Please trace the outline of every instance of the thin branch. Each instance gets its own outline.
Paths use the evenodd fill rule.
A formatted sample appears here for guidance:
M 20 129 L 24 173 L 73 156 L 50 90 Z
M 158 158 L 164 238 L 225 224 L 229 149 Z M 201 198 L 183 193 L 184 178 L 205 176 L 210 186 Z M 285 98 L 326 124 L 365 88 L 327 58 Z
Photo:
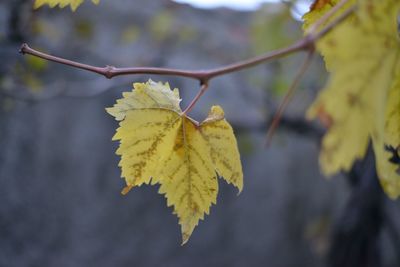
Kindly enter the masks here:
M 116 76 L 125 75 L 145 74 L 168 75 L 185 77 L 199 80 L 203 84 L 207 83 L 212 78 L 254 66 L 273 59 L 282 57 L 291 53 L 307 49 L 310 45 L 310 40 L 302 39 L 295 44 L 283 49 L 278 49 L 260 56 L 218 68 L 207 70 L 198 70 L 192 71 L 168 68 L 144 67 L 118 68 L 112 66 L 100 67 L 93 66 L 54 56 L 33 49 L 25 43 L 20 47 L 20 53 L 27 54 L 58 63 L 85 70 L 102 75 L 110 79 Z
M 114 66 L 98 67 L 81 63 L 74 61 L 54 56 L 38 51 L 29 47 L 27 43 L 23 43 L 20 49 L 20 53 L 27 54 L 58 63 L 85 70 L 99 74 L 104 76 L 110 79 L 116 76 L 122 75 L 135 74 L 148 74 L 171 75 L 181 76 L 185 77 L 198 79 L 197 75 L 193 74 L 193 72 L 189 71 L 174 69 L 159 68 L 147 67 L 119 68 L 113 67 Z
M 117 68 L 112 66 L 98 67 L 50 55 L 31 48 L 25 42 L 20 49 L 20 53 L 27 54 L 51 61 L 77 68 L 100 74 L 110 79 L 116 76 L 124 75 L 145 74 L 168 75 L 185 77 L 199 80 L 201 84 L 207 84 L 212 78 L 255 66 L 277 58 L 280 58 L 296 52 L 309 50 L 313 48 L 317 40 L 329 32 L 338 24 L 347 18 L 355 9 L 351 8 L 322 29 L 319 33 L 311 33 L 286 48 L 274 50 L 265 54 L 218 68 L 207 70 L 197 70 L 191 71 L 179 69 L 147 67 Z
M 302 65 L 298 71 L 283 100 L 277 111 L 274 116 L 266 136 L 266 141 L 265 146 L 269 146 L 270 143 L 273 135 L 279 123 L 283 113 L 292 98 L 295 91 L 302 78 L 309 66 L 312 60 L 312 57 L 314 53 L 314 50 L 310 50 L 307 56 Z
M 183 112 L 184 115 L 191 111 L 200 98 L 208 88 L 209 81 L 213 78 L 255 66 L 277 58 L 280 58 L 299 51 L 309 51 L 307 59 L 301 68 L 286 96 L 284 101 L 273 121 L 267 136 L 267 143 L 271 137 L 280 120 L 283 111 L 289 102 L 294 90 L 297 86 L 301 78 L 308 66 L 311 56 L 315 49 L 315 45 L 316 41 L 332 30 L 337 25 L 343 21 L 355 10 L 355 6 L 347 10 L 340 16 L 327 25 L 321 31 L 315 32 L 319 25 L 314 26 L 314 30 L 310 32 L 303 38 L 291 45 L 285 48 L 274 50 L 265 54 L 218 68 L 206 70 L 197 70 L 191 71 L 179 69 L 166 68 L 144 67 L 118 68 L 112 66 L 98 67 L 54 56 L 32 49 L 25 42 L 20 49 L 20 53 L 25 54 L 29 54 L 47 60 L 96 73 L 104 76 L 109 79 L 122 75 L 145 74 L 167 75 L 178 76 L 195 79 L 200 81 L 201 87 L 198 93 Z M 321 20 L 325 21 L 336 12 L 339 7 L 332 8 L 336 10 L 331 12 L 329 16 L 316 22 L 322 24 Z M 339 5 L 343 5 L 349 0 L 343 0 Z
M 278 49 L 257 57 L 251 58 L 247 60 L 240 61 L 236 63 L 225 66 L 207 71 L 206 80 L 210 80 L 212 78 L 234 72 L 261 64 L 277 58 L 281 58 L 290 54 L 301 51 L 308 50 L 313 46 L 313 40 L 307 38 L 303 38 L 298 41 L 292 45 L 282 49 Z

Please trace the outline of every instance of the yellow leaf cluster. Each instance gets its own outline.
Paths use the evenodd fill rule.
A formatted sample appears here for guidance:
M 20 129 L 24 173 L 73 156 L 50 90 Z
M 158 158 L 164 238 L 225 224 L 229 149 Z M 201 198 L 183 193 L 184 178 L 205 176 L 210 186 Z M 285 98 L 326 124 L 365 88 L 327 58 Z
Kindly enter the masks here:
M 355 13 L 345 21 L 337 26 L 317 43 L 317 48 L 324 57 L 328 69 L 331 73 L 328 83 L 306 114 L 310 118 L 319 118 L 329 128 L 323 139 L 320 157 L 321 167 L 325 174 L 330 175 L 341 170 L 348 171 L 356 160 L 364 157 L 369 143 L 372 139 L 375 154 L 378 173 L 382 185 L 385 191 L 390 197 L 395 198 L 400 195 L 400 179 L 399 164 L 390 159 L 394 157 L 393 153 L 399 152 L 400 140 L 400 64 L 399 57 L 400 47 L 397 18 L 400 7 L 400 0 L 350 0 L 327 23 L 331 21 L 352 4 L 357 6 Z M 304 25 L 306 29 L 315 22 L 336 4 L 338 0 L 325 1 L 319 0 L 314 5 L 311 11 L 304 16 Z M 389 147 L 395 148 L 390 152 Z
M 200 123 L 183 114 L 179 105 L 180 101 L 178 89 L 171 90 L 168 84 L 156 83 L 150 80 L 146 83 L 134 83 L 134 90 L 123 94 L 123 98 L 106 111 L 120 121 L 120 126 L 112 140 L 120 140 L 120 145 L 116 153 L 121 156 L 120 166 L 127 185 L 123 191 L 124 195 L 133 187 L 145 184 L 160 184 L 159 193 L 165 194 L 167 205 L 174 207 L 174 212 L 179 218 L 182 234 L 183 244 L 187 242 L 199 220 L 204 218 L 204 214 L 209 214 L 210 206 L 216 203 L 218 188 L 217 178 L 221 177 L 236 187 L 241 191 L 243 186 L 243 176 L 237 144 L 231 127 L 225 119 L 223 110 L 218 106 L 213 106 L 207 118 Z
M 47 4 L 48 5 L 52 8 L 58 5 L 61 8 L 63 8 L 69 5 L 74 12 L 84 1 L 85 0 L 35 0 L 34 7 L 34 8 L 38 8 L 42 6 Z M 91 0 L 93 3 L 98 4 L 100 0 Z

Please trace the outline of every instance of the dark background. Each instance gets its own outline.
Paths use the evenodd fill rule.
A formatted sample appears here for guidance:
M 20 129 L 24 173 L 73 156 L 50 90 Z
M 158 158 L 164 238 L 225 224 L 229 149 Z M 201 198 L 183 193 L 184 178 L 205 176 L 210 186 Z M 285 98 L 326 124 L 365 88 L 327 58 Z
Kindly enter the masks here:
M 236 190 L 221 180 L 217 206 L 212 207 L 210 215 L 197 227 L 188 243 L 182 247 L 178 222 L 162 195 L 157 194 L 157 187 L 145 186 L 132 190 L 126 197 L 119 194 L 124 185 L 115 153 L 118 143 L 110 141 L 118 124 L 105 111 L 124 91 L 131 90 L 131 82 L 166 81 L 180 89 L 184 108 L 198 89 L 197 81 L 174 77 L 140 76 L 119 77 L 109 80 L 101 76 L 17 54 L 22 41 L 39 50 L 93 65 L 134 66 L 158 66 L 193 69 L 217 67 L 286 45 L 301 37 L 301 24 L 293 19 L 287 5 L 267 4 L 256 12 L 240 12 L 227 9 L 201 10 L 167 1 L 128 0 L 112 1 L 102 0 L 98 7 L 86 2 L 74 14 L 67 8 L 62 10 L 45 8 L 32 11 L 32 2 L 24 0 L 1 0 L 0 8 L 0 266 L 303 266 L 346 266 L 332 264 L 333 250 L 345 249 L 347 258 L 366 257 L 377 254 L 379 262 L 369 266 L 398 266 L 400 218 L 398 201 L 390 201 L 382 194 L 375 178 L 367 186 L 367 192 L 359 186 L 360 172 L 326 179 L 320 173 L 318 165 L 319 127 L 303 120 L 303 113 L 327 78 L 321 59 L 315 59 L 287 111 L 270 147 L 262 148 L 268 122 L 281 100 L 304 56 L 300 54 L 275 62 L 215 79 L 192 113 L 197 120 L 203 119 L 213 103 L 222 106 L 237 135 L 244 172 L 244 191 L 236 197 Z M 372 245 L 372 252 L 358 244 Z M 342 231 L 351 235 L 340 240 Z M 371 222 L 373 227 L 361 228 Z M 356 247 L 346 246 L 354 241 Z M 374 166 L 372 158 L 367 165 Z M 373 240 L 363 237 L 373 235 Z

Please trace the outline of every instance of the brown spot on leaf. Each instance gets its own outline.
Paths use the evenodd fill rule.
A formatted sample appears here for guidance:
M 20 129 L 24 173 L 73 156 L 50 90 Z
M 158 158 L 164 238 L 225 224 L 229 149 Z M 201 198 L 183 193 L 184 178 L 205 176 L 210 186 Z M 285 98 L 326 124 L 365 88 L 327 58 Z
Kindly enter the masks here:
M 332 0 L 315 0 L 313 4 L 311 5 L 310 10 L 310 11 L 322 9 L 325 5 L 329 5 L 333 6 Z
M 191 208 L 194 214 L 197 214 L 199 211 L 199 207 L 197 203 L 193 202 L 192 203 Z
M 327 113 L 322 105 L 320 105 L 317 110 L 317 114 L 318 118 L 323 125 L 324 126 L 327 128 L 330 128 L 333 123 L 333 119 L 329 113 Z
M 325 43 L 326 43 L 326 45 L 332 48 L 336 47 L 336 45 L 337 45 L 335 40 L 332 38 L 328 38 L 330 39 L 327 39 Z
M 357 95 L 350 93 L 348 93 L 347 96 L 349 105 L 352 106 L 357 105 L 355 104 L 359 103 L 359 97 L 358 99 Z

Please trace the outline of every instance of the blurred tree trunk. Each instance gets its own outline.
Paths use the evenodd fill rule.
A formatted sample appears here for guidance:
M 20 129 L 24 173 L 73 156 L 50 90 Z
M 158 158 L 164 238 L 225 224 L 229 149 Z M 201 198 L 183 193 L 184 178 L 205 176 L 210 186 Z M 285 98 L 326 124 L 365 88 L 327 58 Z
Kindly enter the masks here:
M 363 160 L 356 162 L 348 176 L 349 183 L 352 191 L 346 207 L 340 219 L 333 229 L 332 240 L 328 258 L 328 266 L 333 267 L 377 267 L 382 266 L 381 253 L 379 243 L 379 237 L 383 224 L 383 218 L 384 202 L 385 196 L 381 188 L 376 172 L 374 154 L 370 147 L 367 154 Z

